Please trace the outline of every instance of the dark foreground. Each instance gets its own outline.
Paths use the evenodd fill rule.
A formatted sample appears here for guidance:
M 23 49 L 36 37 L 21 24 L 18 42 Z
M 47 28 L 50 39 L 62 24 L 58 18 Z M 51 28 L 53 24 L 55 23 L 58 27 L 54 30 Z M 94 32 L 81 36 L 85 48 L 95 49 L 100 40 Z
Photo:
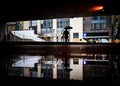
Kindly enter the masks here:
M 76 80 L 64 80 L 60 79 L 62 80 L 58 79 L 46 79 L 36 78 L 22 77 L 8 77 L 0 80 L 2 86 L 3 85 L 8 85 L 12 86 L 23 85 L 21 86 L 25 85 L 29 86 L 27 85 L 40 86 L 49 86 L 47 85 L 52 86 L 106 86 L 104 85 L 109 86 L 107 85 L 114 86 L 119 86 L 120 84 L 119 82 L 105 81 L 90 80 L 85 81 L 84 79 L 84 81 Z
M 10 42 L 6 42 L 4 43 L 0 43 L 1 54 L 0 57 L 0 84 L 5 86 L 6 85 L 15 86 L 19 85 L 23 86 L 27 85 L 40 86 L 74 86 L 108 86 L 108 85 L 113 86 L 119 86 L 120 84 L 120 79 L 112 81 L 112 79 L 108 80 L 110 79 L 103 81 L 105 80 L 82 80 L 84 81 L 76 80 L 72 80 L 54 79 L 47 79 L 24 77 L 5 77 L 6 73 L 6 61 L 8 61 L 10 59 L 9 56 L 14 55 L 42 55 L 40 56 L 49 55 L 54 55 L 56 57 L 62 57 L 67 56 L 67 57 L 71 55 L 71 53 L 80 54 L 78 53 L 97 54 L 108 54 L 113 56 L 113 58 L 115 54 L 116 55 L 119 57 L 120 51 L 120 44 L 92 44 L 71 43 L 66 44 L 62 43 L 26 43 L 28 42 L 24 43 Z M 119 66 L 118 69 L 120 68 Z M 64 54 L 65 52 L 65 56 Z

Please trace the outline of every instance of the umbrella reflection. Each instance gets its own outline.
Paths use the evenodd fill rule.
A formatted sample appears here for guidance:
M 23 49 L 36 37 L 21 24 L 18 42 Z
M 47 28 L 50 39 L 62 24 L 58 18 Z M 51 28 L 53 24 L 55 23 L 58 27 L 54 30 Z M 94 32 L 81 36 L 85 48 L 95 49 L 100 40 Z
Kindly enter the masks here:
M 109 64 L 108 65 L 109 60 L 105 59 L 97 59 L 96 58 L 86 59 L 82 57 L 86 55 L 80 54 L 79 56 L 75 55 L 78 57 L 68 57 L 67 53 L 65 53 L 64 57 L 57 57 L 53 55 L 43 56 L 17 56 L 18 59 L 14 60 L 15 61 L 11 66 L 11 70 L 7 69 L 8 71 L 8 75 L 11 76 L 15 76 L 32 77 L 42 78 L 57 79 L 68 79 L 77 80 L 81 80 L 86 79 L 84 80 L 95 78 L 97 78 L 102 77 L 100 78 L 105 79 L 108 70 Z M 88 74 L 91 74 L 88 72 L 92 72 L 92 75 L 91 75 Z M 87 76 L 85 74 L 90 75 L 89 76 Z M 104 55 L 104 57 L 106 56 L 108 55 Z M 97 55 L 92 55 L 95 56 Z M 88 56 L 90 56 L 89 54 Z

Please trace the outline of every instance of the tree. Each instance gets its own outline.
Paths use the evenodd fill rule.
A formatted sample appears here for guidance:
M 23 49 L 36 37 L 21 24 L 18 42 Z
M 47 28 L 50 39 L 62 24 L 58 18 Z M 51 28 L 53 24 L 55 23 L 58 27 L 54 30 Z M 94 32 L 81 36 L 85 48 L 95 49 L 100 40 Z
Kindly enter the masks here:
M 115 40 L 116 39 L 120 39 L 120 15 L 112 15 L 112 39 Z
M 20 21 L 16 22 L 16 24 L 15 29 L 18 30 L 22 30 L 23 28 L 23 26 L 21 22 Z

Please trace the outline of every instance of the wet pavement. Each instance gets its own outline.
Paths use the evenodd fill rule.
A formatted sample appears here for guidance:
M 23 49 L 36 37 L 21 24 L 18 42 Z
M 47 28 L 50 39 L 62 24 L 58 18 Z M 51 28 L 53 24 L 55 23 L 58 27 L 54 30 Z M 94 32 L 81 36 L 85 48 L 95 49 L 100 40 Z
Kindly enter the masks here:
M 120 53 L 119 48 L 120 50 L 120 44 L 110 44 L 104 43 L 106 44 L 101 44 L 87 43 L 89 44 L 81 43 L 66 43 L 68 44 L 62 43 L 40 43 L 24 42 L 26 43 L 18 42 L 8 42 L 4 43 L 1 43 L 2 46 L 0 46 L 1 49 L 4 49 L 1 54 L 1 68 L 6 69 L 0 72 L 3 73 L 1 80 L 6 81 L 10 81 L 11 84 L 15 85 L 14 81 L 15 82 L 27 83 L 33 83 L 35 84 L 40 83 L 46 85 L 47 85 L 46 81 L 47 82 L 51 82 L 49 84 L 51 85 L 55 85 L 54 81 L 55 82 L 60 84 L 58 85 L 66 85 L 64 84 L 71 85 L 92 85 L 97 85 L 102 86 L 106 84 L 112 84 L 110 85 L 119 84 L 119 80 L 120 80 L 119 74 L 120 70 L 119 64 L 120 60 Z M 5 52 L 7 53 L 2 53 Z

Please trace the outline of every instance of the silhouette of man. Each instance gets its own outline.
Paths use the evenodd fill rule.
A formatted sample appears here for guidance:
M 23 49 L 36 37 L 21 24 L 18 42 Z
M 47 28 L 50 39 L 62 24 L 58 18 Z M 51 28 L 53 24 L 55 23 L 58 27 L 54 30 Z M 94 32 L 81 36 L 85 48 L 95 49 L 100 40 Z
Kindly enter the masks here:
M 65 39 L 65 42 L 68 42 L 69 32 L 67 30 L 66 28 L 63 34 Z
M 65 69 L 68 69 L 69 66 L 68 59 L 65 59 L 64 64 Z

